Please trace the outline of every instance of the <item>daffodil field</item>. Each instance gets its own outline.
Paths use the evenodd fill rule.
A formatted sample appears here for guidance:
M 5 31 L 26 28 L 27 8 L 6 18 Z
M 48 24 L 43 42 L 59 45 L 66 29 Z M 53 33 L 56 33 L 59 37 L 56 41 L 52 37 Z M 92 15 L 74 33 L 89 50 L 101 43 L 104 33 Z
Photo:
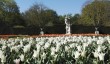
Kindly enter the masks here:
M 58 36 L 54 37 L 19 37 L 4 39 L 5 38 L 0 38 L 0 64 L 110 64 L 110 36 Z

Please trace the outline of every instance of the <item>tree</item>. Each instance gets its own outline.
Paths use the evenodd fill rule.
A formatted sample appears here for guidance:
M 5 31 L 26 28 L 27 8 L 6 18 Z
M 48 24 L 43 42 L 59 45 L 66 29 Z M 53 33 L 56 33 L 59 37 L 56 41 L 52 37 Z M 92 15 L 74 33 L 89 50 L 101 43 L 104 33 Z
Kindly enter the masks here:
M 46 27 L 47 26 L 52 26 L 58 23 L 58 16 L 56 12 L 56 11 L 49 9 L 47 10 L 45 10 L 45 19 L 46 17 L 45 21 L 47 21 Z
M 42 28 L 43 27 L 47 26 L 52 25 L 56 22 L 57 18 L 57 13 L 56 12 L 52 10 L 47 8 L 47 7 L 42 4 L 39 4 L 38 3 L 34 4 L 31 8 L 30 6 L 29 10 L 26 11 L 23 15 L 24 19 L 25 18 L 27 26 L 38 26 Z
M 36 3 L 36 5 L 35 3 L 32 7 L 28 8 L 30 9 L 26 11 L 23 15 L 23 16 L 26 21 L 27 26 L 40 26 L 38 27 L 45 26 L 42 24 L 45 24 L 43 20 L 44 18 L 42 17 L 44 17 L 43 13 L 44 15 L 44 10 L 48 9 L 44 6 L 44 5 Z
M 72 20 L 72 24 L 76 25 L 80 24 L 79 20 L 80 18 L 80 14 L 76 14 L 70 19 Z
M 110 11 L 110 7 L 109 9 L 110 5 L 109 7 L 110 1 L 98 1 L 96 0 L 92 2 L 85 6 L 82 10 L 81 21 L 80 19 L 81 23 L 81 24 L 86 25 L 93 25 L 97 27 L 102 26 L 106 26 L 108 25 L 104 23 L 110 23 L 110 21 L 106 19 L 110 18 L 109 17 L 109 12 L 107 11 Z M 108 4 L 108 2 L 109 2 L 109 3 Z
M 67 15 L 67 16 L 71 19 L 68 20 L 71 22 L 71 25 L 76 25 L 80 24 L 79 20 L 80 18 L 80 14 L 74 14 L 76 15 L 68 14 Z M 57 24 L 60 24 L 65 25 L 65 21 L 64 20 L 66 16 L 66 15 L 62 15 L 60 15 L 59 18 L 59 20 Z
M 13 25 L 17 25 L 19 23 L 20 25 L 20 20 L 19 19 L 21 16 L 19 10 L 19 8 L 14 0 L 0 0 L 0 25 L 2 25 L 1 32 L 3 27 L 3 29 L 7 26 L 9 28 L 15 26 Z
M 65 23 L 64 18 L 65 20 L 65 15 L 62 16 L 61 14 L 59 17 L 59 22 L 58 20 L 57 24 L 61 24 L 64 25 Z
M 2 18 L 1 16 L 2 19 L 7 25 L 12 26 L 14 25 L 14 21 L 15 22 L 19 19 L 17 19 L 19 15 L 20 17 L 19 9 L 15 1 L 13 0 L 2 0 L 0 1 L 1 5 L 0 3 L 0 7 L 2 10 L 1 9 L 1 14 Z

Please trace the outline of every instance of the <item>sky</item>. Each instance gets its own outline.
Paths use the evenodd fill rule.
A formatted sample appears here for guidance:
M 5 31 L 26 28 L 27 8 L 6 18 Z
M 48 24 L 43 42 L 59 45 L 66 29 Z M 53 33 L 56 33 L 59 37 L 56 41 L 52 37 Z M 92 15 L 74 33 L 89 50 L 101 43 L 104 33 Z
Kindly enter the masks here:
M 20 12 L 24 12 L 30 8 L 33 4 L 38 3 L 44 4 L 45 6 L 57 12 L 58 15 L 62 15 L 71 14 L 73 15 L 79 13 L 80 14 L 83 6 L 84 4 L 87 0 L 15 0 L 20 9 Z

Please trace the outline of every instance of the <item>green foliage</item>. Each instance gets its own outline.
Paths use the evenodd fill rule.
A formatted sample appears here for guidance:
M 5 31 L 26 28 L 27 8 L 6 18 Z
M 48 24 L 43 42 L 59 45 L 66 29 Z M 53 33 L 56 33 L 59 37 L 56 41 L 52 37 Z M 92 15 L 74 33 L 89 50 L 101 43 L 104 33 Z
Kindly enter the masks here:
M 58 22 L 58 15 L 57 14 L 56 11 L 53 10 L 47 10 L 45 11 L 45 17 L 46 19 L 44 21 L 48 22 L 46 23 L 47 24 L 47 26 L 52 26 Z M 49 25 L 49 24 L 51 24 Z M 47 23 L 48 23 L 48 24 Z M 52 24 L 53 24 L 53 25 Z
M 0 16 L 1 22 L 4 22 L 7 26 L 11 26 L 11 27 L 17 24 L 20 24 L 19 20 L 20 22 L 20 16 L 19 9 L 15 1 L 13 0 L 0 0 Z
M 107 23 L 110 23 L 108 19 L 110 14 L 109 13 L 108 11 L 110 11 L 109 7 L 110 8 L 109 3 L 110 5 L 110 2 L 108 1 L 94 1 L 92 2 L 87 5 L 82 9 L 82 13 L 80 21 L 82 22 L 80 23 L 84 25 L 88 25 L 101 26 L 108 26 Z
M 48 26 L 52 26 L 55 22 L 56 24 L 56 22 L 58 19 L 57 13 L 54 11 L 50 9 L 49 9 L 42 4 L 35 3 L 37 4 L 34 5 L 28 10 L 23 14 L 23 16 L 26 21 L 27 26 L 37 26 L 41 27 Z
M 71 18 L 72 24 L 76 25 L 80 24 L 79 20 L 80 18 L 80 14 L 76 14 Z
M 59 22 L 57 23 L 61 24 L 64 24 L 65 23 L 64 20 L 65 17 L 60 15 L 59 18 Z
M 20 25 L 22 25 L 20 26 L 24 25 L 24 22 L 21 15 L 19 11 L 19 8 L 14 0 L 0 0 L 0 32 L 1 30 L 0 34 L 5 34 L 8 30 L 10 34 L 11 33 L 12 35 L 13 31 L 12 28 L 13 30 L 13 26 Z
M 80 18 L 80 14 L 75 14 L 74 16 L 71 14 L 66 14 L 68 15 L 70 19 L 68 21 L 72 22 L 70 23 L 75 25 L 80 23 L 78 23 L 78 22 Z M 65 24 L 65 21 L 64 20 L 66 15 L 62 15 L 62 17 L 60 14 L 59 19 L 58 25 L 59 24 Z

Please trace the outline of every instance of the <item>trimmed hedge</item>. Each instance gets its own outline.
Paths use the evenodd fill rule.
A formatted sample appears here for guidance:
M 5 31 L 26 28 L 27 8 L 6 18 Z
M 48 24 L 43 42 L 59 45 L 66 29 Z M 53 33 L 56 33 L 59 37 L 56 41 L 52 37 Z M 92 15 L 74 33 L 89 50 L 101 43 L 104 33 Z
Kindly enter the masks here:
M 0 34 L 10 34 L 23 35 L 36 35 L 40 34 L 40 28 L 38 27 L 26 27 L 24 28 L 6 28 L 4 29 L 0 28 Z M 71 28 L 71 33 L 74 34 L 83 34 L 87 33 L 85 34 L 90 33 L 94 33 L 95 31 L 95 27 L 94 26 L 90 26 L 76 25 L 72 25 Z M 43 28 L 44 33 L 47 34 L 65 34 L 66 30 L 65 29 L 65 25 L 56 25 L 54 26 L 47 26 Z M 102 34 L 110 34 L 110 27 L 106 27 L 102 26 L 100 27 L 98 28 L 100 29 L 98 29 L 101 35 Z

